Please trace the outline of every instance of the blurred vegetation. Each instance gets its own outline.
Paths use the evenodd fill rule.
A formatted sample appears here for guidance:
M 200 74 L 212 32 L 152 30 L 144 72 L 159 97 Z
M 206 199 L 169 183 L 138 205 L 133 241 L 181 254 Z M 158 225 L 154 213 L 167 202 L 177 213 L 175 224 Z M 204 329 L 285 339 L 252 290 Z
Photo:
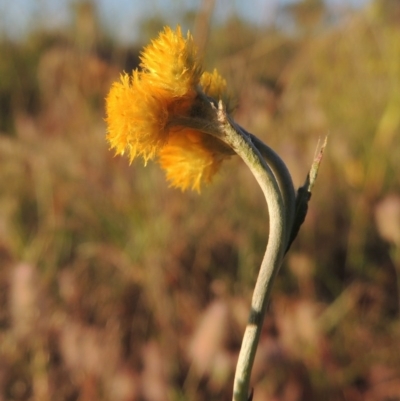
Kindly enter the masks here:
M 252 288 L 267 239 L 267 213 L 261 193 L 244 165 L 234 158 L 226 164 L 214 183 L 199 195 L 169 189 L 157 165 L 142 166 L 112 155 L 105 141 L 104 96 L 121 71 L 137 67 L 140 47 L 169 21 L 160 16 L 143 21 L 143 37 L 137 45 L 121 46 L 101 27 L 94 2 L 76 3 L 71 28 L 48 32 L 38 27 L 21 41 L 0 40 L 0 324 L 0 400 L 113 400 L 120 401 L 229 400 L 236 358 L 247 317 Z M 290 167 L 296 186 L 303 182 L 319 138 L 329 134 L 329 144 L 311 202 L 309 215 L 278 277 L 254 368 L 254 400 L 400 400 L 400 179 L 398 138 L 400 130 L 400 4 L 394 0 L 375 0 L 362 10 L 344 13 L 340 18 L 332 19 L 323 1 L 305 0 L 280 11 L 286 24 L 255 26 L 233 14 L 223 22 L 212 22 L 213 2 L 204 1 L 197 13 L 182 14 L 183 26 L 191 29 L 204 52 L 207 69 L 216 67 L 226 77 L 237 105 L 235 119 L 278 151 Z

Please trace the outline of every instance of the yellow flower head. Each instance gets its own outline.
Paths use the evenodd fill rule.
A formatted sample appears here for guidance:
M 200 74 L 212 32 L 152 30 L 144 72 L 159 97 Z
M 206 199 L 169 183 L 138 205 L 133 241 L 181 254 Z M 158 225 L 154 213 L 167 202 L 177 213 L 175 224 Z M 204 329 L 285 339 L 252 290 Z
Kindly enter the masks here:
M 160 150 L 159 159 L 160 164 L 166 172 L 167 179 L 171 184 L 171 186 L 185 190 L 189 188 L 200 192 L 201 182 L 209 182 L 218 169 L 223 159 L 221 155 L 209 149 L 203 144 L 204 134 L 192 129 L 182 129 L 171 134 L 168 143 Z
M 207 95 L 216 99 L 217 100 L 221 99 L 226 93 L 226 80 L 218 73 L 215 68 L 212 73 L 205 71 L 202 75 L 200 79 L 200 84 L 203 90 Z
M 228 111 L 232 111 L 231 99 L 227 91 L 227 84 L 225 79 L 220 75 L 215 68 L 212 73 L 205 71 L 202 75 L 200 79 L 200 84 L 204 93 L 218 101 L 218 100 L 222 100 L 225 106 Z
M 216 71 L 202 74 L 202 70 L 191 35 L 184 38 L 179 27 L 175 32 L 167 27 L 143 52 L 141 58 L 141 71 L 134 70 L 132 75 L 123 74 L 119 82 L 114 83 L 106 99 L 107 138 L 111 146 L 119 154 L 128 153 L 131 161 L 138 156 L 144 157 L 145 162 L 157 156 L 161 166 L 166 170 L 167 177 L 171 185 L 183 189 L 190 188 L 200 191 L 201 182 L 208 182 L 215 173 L 222 161 L 229 153 L 226 146 L 216 138 L 185 126 L 177 126 L 177 121 L 187 121 L 196 117 L 197 127 L 202 119 L 206 128 L 210 126 L 210 104 L 204 97 L 198 95 L 201 90 L 208 95 L 217 99 L 223 98 L 226 82 Z
M 108 131 L 107 138 L 112 148 L 115 148 L 116 152 L 120 154 L 128 152 L 131 161 L 137 156 L 142 156 L 146 161 L 155 156 L 157 150 L 166 140 L 166 126 L 168 118 L 167 104 L 154 97 L 145 78 L 141 72 L 134 71 L 132 77 L 125 74 L 121 76 L 121 81 L 114 83 L 106 99 L 106 107 Z
M 199 81 L 202 70 L 201 65 L 197 57 L 197 50 L 194 44 L 192 36 L 188 33 L 186 39 L 182 36 L 180 28 L 173 32 L 168 26 L 160 34 L 158 38 L 145 48 L 141 56 L 141 66 L 144 71 L 149 74 L 149 78 L 153 86 L 167 91 L 173 96 L 179 97 L 186 96 L 195 97 L 195 88 Z

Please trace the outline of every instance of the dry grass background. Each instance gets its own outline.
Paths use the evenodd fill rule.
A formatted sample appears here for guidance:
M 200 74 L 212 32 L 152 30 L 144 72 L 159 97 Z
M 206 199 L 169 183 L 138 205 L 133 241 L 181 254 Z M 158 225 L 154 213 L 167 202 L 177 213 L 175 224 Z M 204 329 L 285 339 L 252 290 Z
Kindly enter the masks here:
M 122 48 L 97 27 L 92 3 L 75 8 L 78 23 L 73 29 L 57 32 L 35 31 L 19 43 L 3 38 L 0 48 L 0 400 L 110 400 L 121 401 L 228 400 L 231 396 L 233 373 L 256 274 L 266 244 L 268 221 L 264 200 L 249 172 L 239 160 L 231 159 L 213 183 L 199 195 L 169 189 L 157 165 L 129 164 L 109 151 L 105 140 L 104 97 L 121 70 L 129 70 L 137 64 L 138 47 Z M 400 145 L 400 10 L 397 0 L 372 2 L 366 9 L 346 15 L 334 25 L 325 23 L 322 4 L 307 0 L 287 11 L 296 20 L 296 32 L 286 32 L 282 29 L 253 27 L 236 18 L 210 28 L 207 7 L 195 15 L 193 26 L 200 45 L 204 45 L 206 66 L 216 67 L 226 76 L 237 104 L 236 120 L 276 149 L 290 167 L 296 185 L 302 184 L 319 138 L 329 134 L 329 145 L 312 198 L 308 217 L 278 277 L 258 351 L 253 378 L 255 400 L 299 400 L 400 401 L 400 277 Z M 148 36 L 162 23 L 156 19 L 147 22 Z

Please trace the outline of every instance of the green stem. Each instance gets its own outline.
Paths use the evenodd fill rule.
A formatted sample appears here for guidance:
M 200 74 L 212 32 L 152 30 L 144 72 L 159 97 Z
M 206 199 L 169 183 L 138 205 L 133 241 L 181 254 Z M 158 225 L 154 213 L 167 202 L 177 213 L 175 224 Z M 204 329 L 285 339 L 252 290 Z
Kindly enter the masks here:
M 233 401 L 247 401 L 249 392 L 249 386 L 252 368 L 262 328 L 267 302 L 273 285 L 274 279 L 281 265 L 286 244 L 286 238 L 285 227 L 286 223 L 285 208 L 281 193 L 274 175 L 258 150 L 251 141 L 250 137 L 236 128 L 222 108 L 219 108 L 218 115 L 224 135 L 223 140 L 241 157 L 250 169 L 262 189 L 268 205 L 270 230 L 267 248 L 260 268 L 252 299 L 249 321 L 246 327 L 241 348 L 238 359 L 234 382 Z
M 268 207 L 270 228 L 267 248 L 261 265 L 252 298 L 249 321 L 246 327 L 238 360 L 235 374 L 233 394 L 233 401 L 248 401 L 251 372 L 262 328 L 266 308 L 275 277 L 281 265 L 294 218 L 294 191 L 292 181 L 288 171 L 282 160 L 268 147 L 259 140 L 236 125 L 228 116 L 221 103 L 216 111 L 215 103 L 208 103 L 208 99 L 204 98 L 206 108 L 210 118 L 205 119 L 193 117 L 180 117 L 171 122 L 171 125 L 180 125 L 194 128 L 217 138 L 229 147 L 227 151 L 228 155 L 232 150 L 240 156 L 250 169 L 263 191 Z M 217 121 L 213 117 L 217 110 Z
M 255 136 L 248 132 L 233 121 L 229 122 L 236 132 L 243 136 L 247 135 L 251 142 L 265 160 L 268 165 L 269 169 L 273 174 L 279 185 L 280 190 L 282 194 L 286 210 L 286 230 L 287 244 L 289 241 L 295 215 L 296 205 L 296 195 L 291 176 L 286 165 L 276 152 Z M 193 128 L 208 134 L 225 142 L 221 137 L 218 126 L 215 124 L 214 119 L 207 120 L 199 118 L 178 117 L 170 125 L 180 125 Z M 228 149 L 225 149 L 225 154 L 235 154 Z M 216 109 L 210 108 L 214 111 Z
M 286 244 L 289 240 L 295 215 L 296 203 L 296 194 L 293 183 L 292 178 L 286 165 L 277 153 L 258 138 L 252 134 L 246 131 L 241 128 L 244 132 L 248 134 L 252 142 L 266 161 L 268 165 L 271 169 L 279 185 L 285 206 L 286 212 Z

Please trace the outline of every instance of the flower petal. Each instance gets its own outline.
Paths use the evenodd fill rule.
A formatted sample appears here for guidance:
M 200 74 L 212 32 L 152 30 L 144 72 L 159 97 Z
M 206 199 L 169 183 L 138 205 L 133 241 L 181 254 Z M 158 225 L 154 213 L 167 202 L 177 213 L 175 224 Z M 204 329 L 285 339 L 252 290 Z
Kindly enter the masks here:
M 201 64 L 197 57 L 197 51 L 192 36 L 188 32 L 186 40 L 182 35 L 180 27 L 177 27 L 176 32 L 172 31 L 168 26 L 160 34 L 158 38 L 145 48 L 141 56 L 141 66 L 148 75 L 152 85 L 165 90 L 174 96 L 180 97 L 183 96 L 195 97 L 195 88 L 199 81 L 202 71 Z
M 128 150 L 131 161 L 137 156 L 142 156 L 146 161 L 154 157 L 158 148 L 166 141 L 167 137 L 166 125 L 168 120 L 168 104 L 167 100 L 151 91 L 145 75 L 135 70 L 130 78 L 128 74 L 121 75 L 121 81 L 114 83 L 106 99 L 106 107 L 108 131 L 107 138 L 112 148 L 115 148 L 117 153 L 124 154 Z
M 201 183 L 209 182 L 217 171 L 222 161 L 223 157 L 210 150 L 203 145 L 203 134 L 197 131 L 190 129 L 182 129 L 171 134 L 168 143 L 160 150 L 159 161 L 162 167 L 166 171 L 167 179 L 171 184 L 171 186 L 185 190 L 189 187 L 200 192 Z

